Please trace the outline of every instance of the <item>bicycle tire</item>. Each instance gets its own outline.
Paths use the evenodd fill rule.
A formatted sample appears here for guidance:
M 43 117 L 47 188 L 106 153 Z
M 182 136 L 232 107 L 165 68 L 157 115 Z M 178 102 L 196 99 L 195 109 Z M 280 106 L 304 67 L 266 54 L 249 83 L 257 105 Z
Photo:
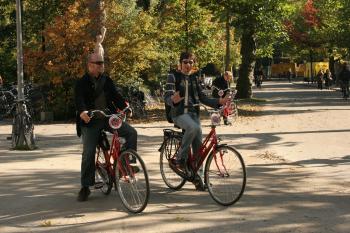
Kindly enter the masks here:
M 13 121 L 12 128 L 11 142 L 12 148 L 16 148 L 19 143 L 20 135 L 21 122 L 21 118 L 18 114 L 14 117 Z
M 169 160 L 174 158 L 175 154 L 176 150 L 177 151 L 181 141 L 181 139 L 176 137 L 171 137 L 167 138 L 163 147 L 160 153 L 160 170 L 162 178 L 164 182 L 169 188 L 174 190 L 178 190 L 182 188 L 186 182 L 186 180 L 174 172 L 172 168 L 169 165 Z
M 232 104 L 231 109 L 232 109 L 232 113 L 230 117 L 232 119 L 230 119 L 233 124 L 238 118 L 238 111 L 237 104 L 234 100 L 231 104 Z
M 213 199 L 219 204 L 224 206 L 228 206 L 233 204 L 237 202 L 242 196 L 245 189 L 246 183 L 246 171 L 244 162 L 242 157 L 240 153 L 233 147 L 224 145 L 216 148 L 215 151 L 212 151 L 207 160 L 205 168 L 205 180 L 210 194 Z
M 99 188 L 103 194 L 108 195 L 109 195 L 112 189 L 113 185 L 113 180 L 112 176 L 107 168 L 107 167 L 104 155 L 104 151 L 103 151 L 98 147 L 96 150 L 96 154 L 95 173 L 95 182 L 99 180 L 103 183 L 102 184 L 101 188 Z
M 25 142 L 29 149 L 35 149 L 34 131 L 34 125 L 32 124 L 32 120 L 30 116 L 26 115 L 22 115 L 23 129 Z
M 133 213 L 139 213 L 143 211 L 147 205 L 150 193 L 148 174 L 144 163 L 140 156 L 133 150 L 129 149 L 122 152 L 118 158 L 115 164 L 116 189 L 123 204 L 125 208 L 129 211 Z M 130 164 L 132 159 L 135 159 L 135 161 Z

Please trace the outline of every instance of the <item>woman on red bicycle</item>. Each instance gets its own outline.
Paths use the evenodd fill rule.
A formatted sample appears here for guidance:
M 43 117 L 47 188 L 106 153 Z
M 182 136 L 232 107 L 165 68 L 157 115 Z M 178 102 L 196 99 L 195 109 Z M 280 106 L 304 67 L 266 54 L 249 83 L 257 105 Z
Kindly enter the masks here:
M 202 141 L 202 133 L 199 115 L 199 104 L 200 102 L 211 107 L 216 108 L 221 105 L 225 104 L 228 100 L 228 96 L 223 98 L 208 98 L 204 93 L 198 81 L 199 76 L 198 72 L 194 71 L 193 67 L 195 63 L 195 57 L 192 53 L 186 52 L 182 52 L 180 56 L 180 70 L 172 73 L 168 75 L 164 98 L 165 102 L 171 107 L 171 116 L 174 123 L 179 127 L 185 131 L 182 141 L 174 166 L 189 175 L 190 172 L 187 167 L 186 163 L 191 143 L 193 152 L 196 153 L 200 148 Z
M 220 98 L 219 91 L 220 90 L 225 90 L 223 96 L 225 96 L 229 90 L 230 84 L 230 83 L 232 80 L 232 72 L 228 71 L 225 71 L 224 75 L 221 76 L 216 78 L 213 82 L 212 87 L 213 87 L 212 96 L 215 98 Z M 223 115 L 224 124 L 227 125 L 231 124 L 230 123 L 227 116 Z
M 101 118 L 95 117 L 91 119 L 88 114 L 88 110 L 103 110 L 107 109 L 112 113 L 117 111 L 117 109 L 125 109 L 127 105 L 123 97 L 118 92 L 114 83 L 111 78 L 104 73 L 104 59 L 100 54 L 94 53 L 88 56 L 87 72 L 77 83 L 75 87 L 75 99 L 77 114 L 77 133 L 79 137 L 82 136 L 83 147 L 81 167 L 81 188 L 78 197 L 78 201 L 86 201 L 90 193 L 89 186 L 93 186 L 95 183 L 95 154 L 99 136 L 102 129 L 108 129 L 108 125 L 105 118 Z M 126 149 L 130 149 L 137 150 L 137 133 L 135 129 L 127 123 L 125 121 L 118 130 L 118 135 L 126 139 Z

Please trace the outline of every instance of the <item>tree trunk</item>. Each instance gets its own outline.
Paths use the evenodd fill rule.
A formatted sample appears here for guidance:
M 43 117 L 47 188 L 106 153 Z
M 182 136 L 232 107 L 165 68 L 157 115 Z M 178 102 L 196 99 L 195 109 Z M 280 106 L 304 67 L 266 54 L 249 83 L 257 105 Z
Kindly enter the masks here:
M 237 92 L 236 97 L 241 99 L 246 98 L 251 98 L 252 96 L 252 90 L 251 86 L 252 86 L 251 80 L 253 80 L 255 61 L 255 56 L 256 48 L 254 36 L 254 31 L 247 29 L 243 32 L 241 40 L 241 48 L 240 53 L 242 57 L 242 62 L 240 66 L 239 73 L 239 77 L 237 81 L 237 87 L 236 85 Z
M 329 58 L 329 69 L 332 75 L 333 75 L 333 79 L 335 76 L 335 66 L 334 68 L 335 64 L 335 59 L 333 55 L 332 54 Z
M 230 60 L 230 44 L 231 40 L 230 35 L 230 15 L 229 11 L 227 11 L 225 27 L 226 27 L 226 47 L 225 64 L 225 71 L 231 71 Z
M 310 62 L 310 78 L 312 83 L 314 82 L 313 67 L 313 53 L 312 49 L 309 50 Z
M 186 0 L 185 3 L 185 24 L 186 40 L 186 50 L 188 53 L 189 49 L 189 27 L 188 12 L 188 0 Z

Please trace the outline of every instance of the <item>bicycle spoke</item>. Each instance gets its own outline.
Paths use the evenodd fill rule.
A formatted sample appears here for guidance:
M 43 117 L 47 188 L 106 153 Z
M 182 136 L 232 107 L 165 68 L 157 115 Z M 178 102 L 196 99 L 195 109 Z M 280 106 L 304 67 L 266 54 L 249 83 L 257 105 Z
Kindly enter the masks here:
M 142 211 L 146 206 L 148 201 L 149 195 L 149 186 L 148 175 L 144 163 L 137 153 L 131 150 L 127 150 L 120 155 L 118 159 L 118 165 L 116 168 L 117 186 L 117 190 L 122 201 L 125 207 L 130 211 L 134 213 L 138 213 Z
M 209 192 L 213 199 L 220 204 L 225 205 L 229 205 L 233 204 L 239 200 L 243 193 L 245 188 L 246 178 L 245 166 L 243 160 L 241 156 L 234 148 L 226 146 L 223 146 L 212 152 L 208 159 L 205 170 L 205 174 Z

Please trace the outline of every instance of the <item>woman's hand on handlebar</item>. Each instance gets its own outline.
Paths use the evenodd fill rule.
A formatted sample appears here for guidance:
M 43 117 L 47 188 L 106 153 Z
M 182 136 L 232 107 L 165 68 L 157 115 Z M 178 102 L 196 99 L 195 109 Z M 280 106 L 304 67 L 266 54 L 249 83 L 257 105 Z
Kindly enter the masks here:
M 88 111 L 84 111 L 80 113 L 80 117 L 85 123 L 89 123 L 91 119 L 88 114 Z
M 231 97 L 228 93 L 224 98 L 219 98 L 219 104 L 221 105 L 225 105 L 229 100 L 230 102 Z
M 185 98 L 180 96 L 180 92 L 178 91 L 174 93 L 171 97 L 172 102 L 175 104 L 176 104 L 183 100 Z

